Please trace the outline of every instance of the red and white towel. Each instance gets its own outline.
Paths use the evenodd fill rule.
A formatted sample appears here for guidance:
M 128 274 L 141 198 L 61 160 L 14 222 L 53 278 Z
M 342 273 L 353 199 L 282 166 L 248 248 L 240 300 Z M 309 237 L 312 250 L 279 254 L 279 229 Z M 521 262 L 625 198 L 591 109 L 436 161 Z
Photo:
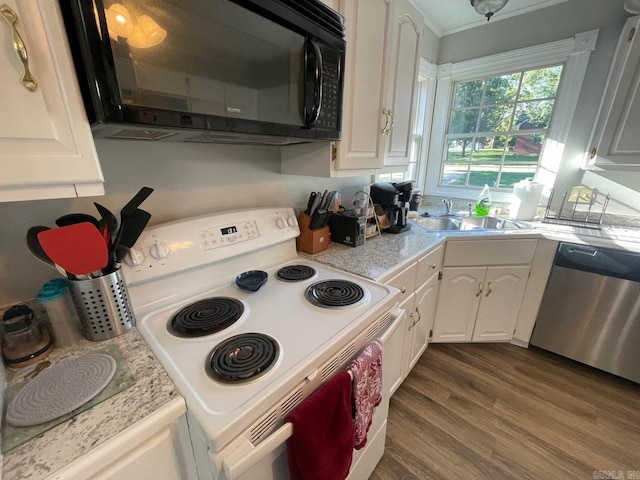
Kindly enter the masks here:
M 284 421 L 293 423 L 293 435 L 287 441 L 287 456 L 291 480 L 343 480 L 348 476 L 353 454 L 354 436 L 354 428 L 352 416 L 352 378 L 346 371 L 337 374 L 291 412 Z
M 380 341 L 376 340 L 365 347 L 363 351 L 351 364 L 347 370 L 353 375 L 353 395 L 355 415 L 355 432 L 354 447 L 357 451 L 366 445 L 368 431 L 371 425 L 375 407 L 379 405 L 382 399 L 382 345 Z

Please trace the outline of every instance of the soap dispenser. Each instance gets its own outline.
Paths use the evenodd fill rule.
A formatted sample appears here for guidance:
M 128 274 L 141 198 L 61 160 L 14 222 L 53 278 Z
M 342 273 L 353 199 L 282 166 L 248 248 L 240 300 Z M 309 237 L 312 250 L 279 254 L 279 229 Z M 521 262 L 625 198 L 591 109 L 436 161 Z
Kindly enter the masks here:
M 478 198 L 478 202 L 476 203 L 475 210 L 477 216 L 485 216 L 489 214 L 491 206 L 492 201 L 491 200 L 491 194 L 489 186 L 485 184 Z

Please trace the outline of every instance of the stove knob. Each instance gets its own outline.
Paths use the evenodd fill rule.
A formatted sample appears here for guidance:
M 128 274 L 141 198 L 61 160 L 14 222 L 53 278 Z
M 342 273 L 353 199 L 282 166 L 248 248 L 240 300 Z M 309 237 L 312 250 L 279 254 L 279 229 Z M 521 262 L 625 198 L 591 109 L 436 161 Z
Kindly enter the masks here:
M 165 258 L 169 255 L 170 251 L 168 245 L 164 242 L 160 242 L 156 241 L 150 248 L 150 253 L 153 258 L 157 259 L 161 259 Z
M 297 225 L 297 220 L 295 216 L 293 215 L 289 215 L 287 219 L 287 223 L 290 227 L 294 227 L 294 229 Z
M 287 223 L 284 217 L 283 216 L 279 216 L 276 220 L 276 224 L 279 229 L 283 229 L 287 227 Z
M 128 266 L 133 267 L 143 264 L 145 257 L 144 253 L 137 249 L 131 248 L 124 258 L 124 261 Z

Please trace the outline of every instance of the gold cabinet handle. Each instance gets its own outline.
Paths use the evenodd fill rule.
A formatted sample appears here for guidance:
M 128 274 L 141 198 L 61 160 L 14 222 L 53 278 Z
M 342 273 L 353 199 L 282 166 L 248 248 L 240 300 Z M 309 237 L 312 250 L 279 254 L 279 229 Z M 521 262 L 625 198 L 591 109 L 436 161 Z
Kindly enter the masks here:
M 383 115 L 385 115 L 385 124 L 381 131 L 381 135 L 385 135 L 389 124 L 390 116 L 389 118 L 390 113 L 390 109 L 389 111 L 385 106 L 382 111 Z
M 390 135 L 390 134 L 392 131 L 395 123 L 394 116 L 391 110 L 389 110 L 389 115 L 391 118 L 391 123 L 389 127 L 386 132 L 386 135 Z
M 482 294 L 484 285 L 483 286 L 483 282 L 479 282 L 478 285 L 478 290 L 475 296 L 478 297 Z
M 406 287 L 402 286 L 404 287 L 401 287 L 401 292 L 402 294 L 406 293 Z
M 421 317 L 418 307 L 415 307 L 415 311 L 417 315 L 418 319 L 417 317 L 416 324 L 421 321 Z
M 28 55 L 26 47 L 17 29 L 18 18 L 16 14 L 8 5 L 5 4 L 0 7 L 0 13 L 10 26 L 13 47 L 22 64 L 23 70 L 23 74 L 21 80 L 22 84 L 31 92 L 35 91 L 38 85 L 36 80 L 29 71 L 28 60 Z
M 485 297 L 487 297 L 491 294 L 492 290 L 492 283 L 490 282 L 489 281 L 487 286 L 488 288 L 487 294 L 486 292 Z
M 432 269 L 436 269 L 436 264 L 432 264 L 431 267 Z

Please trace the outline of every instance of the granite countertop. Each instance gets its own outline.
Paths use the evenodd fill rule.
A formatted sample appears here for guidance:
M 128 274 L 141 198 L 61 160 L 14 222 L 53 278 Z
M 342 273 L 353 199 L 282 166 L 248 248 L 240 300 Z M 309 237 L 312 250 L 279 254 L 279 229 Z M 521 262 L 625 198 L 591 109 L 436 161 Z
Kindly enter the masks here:
M 363 245 L 356 248 L 332 242 L 326 250 L 316 254 L 309 254 L 302 252 L 298 252 L 300 255 L 330 266 L 374 280 L 378 280 L 396 267 L 405 263 L 446 240 L 446 234 L 429 232 L 414 225 L 409 231 L 396 234 L 383 233 L 382 236 L 377 236 L 367 239 Z
M 14 448 L 4 453 L 2 472 L 4 480 L 28 479 L 37 480 L 44 478 L 89 452 L 94 448 L 171 402 L 182 397 L 137 330 L 133 328 L 129 332 L 109 340 L 98 342 L 84 340 L 60 349 L 55 349 L 41 362 L 25 368 L 7 371 L 7 390 L 29 378 L 33 378 L 46 362 L 54 365 L 62 360 L 100 351 L 111 351 L 116 353 L 123 368 L 129 377 L 129 382 L 111 396 Z
M 507 230 L 488 230 L 483 229 L 463 231 L 428 231 L 414 224 L 408 231 L 397 234 L 386 233 L 366 240 L 364 244 L 356 248 L 332 242 L 327 249 L 317 254 L 298 252 L 300 256 L 374 280 L 385 281 L 397 270 L 408 262 L 421 256 L 446 241 L 467 240 L 481 237 L 487 239 L 514 238 L 545 238 L 553 240 L 587 244 L 600 247 L 621 248 L 632 251 L 640 252 L 640 229 L 633 225 L 618 226 L 604 225 L 600 230 L 537 222 L 522 222 L 527 228 Z

